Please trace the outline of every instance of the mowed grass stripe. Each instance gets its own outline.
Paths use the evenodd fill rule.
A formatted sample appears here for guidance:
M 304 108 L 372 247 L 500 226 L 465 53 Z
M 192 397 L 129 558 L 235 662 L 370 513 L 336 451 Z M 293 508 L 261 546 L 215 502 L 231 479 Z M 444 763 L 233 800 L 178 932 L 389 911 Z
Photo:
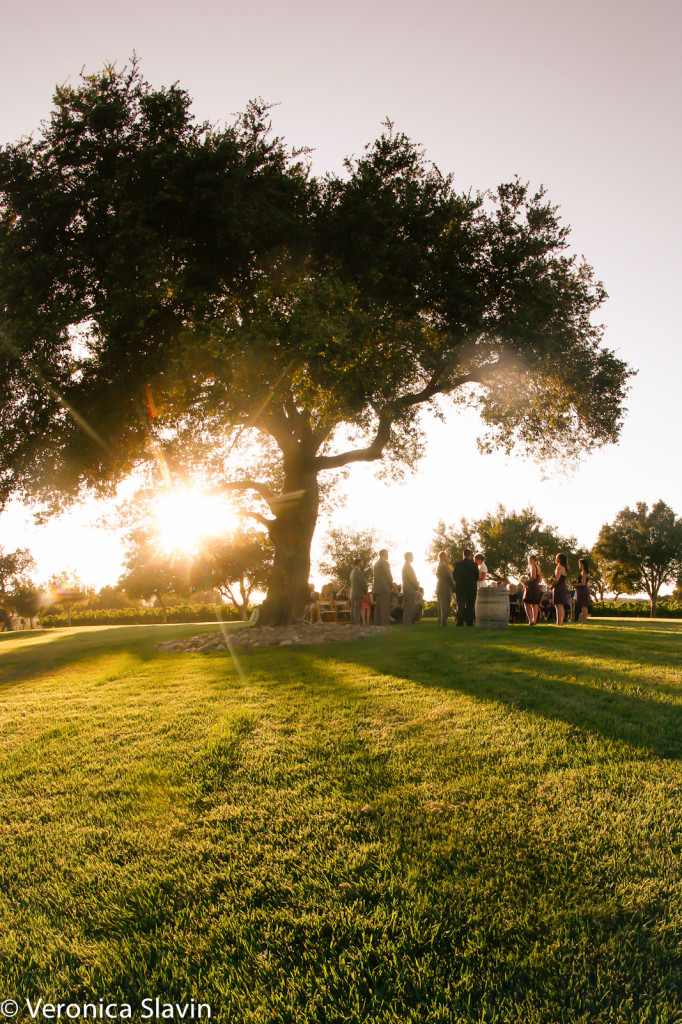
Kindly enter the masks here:
M 679 1022 L 682 997 L 680 861 L 682 718 L 682 628 L 675 623 L 609 622 L 562 629 L 517 627 L 500 634 L 437 628 L 431 622 L 359 643 L 242 653 L 239 672 L 228 653 L 160 655 L 153 648 L 160 640 L 209 630 L 202 625 L 78 629 L 2 639 L 0 646 L 0 837 L 0 972 L 6 997 L 129 1000 L 159 995 L 167 1002 L 206 1001 L 220 1021 Z

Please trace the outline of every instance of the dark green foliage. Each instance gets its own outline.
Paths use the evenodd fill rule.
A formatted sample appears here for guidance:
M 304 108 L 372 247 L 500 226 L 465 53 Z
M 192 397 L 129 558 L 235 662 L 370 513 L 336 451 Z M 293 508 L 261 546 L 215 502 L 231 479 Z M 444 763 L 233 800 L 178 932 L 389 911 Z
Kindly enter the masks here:
M 0 477 L 5 491 L 24 488 L 50 498 L 55 489 L 100 483 L 125 471 L 148 450 L 144 387 L 162 373 L 171 376 L 183 332 L 222 315 L 227 289 L 234 292 L 255 272 L 257 258 L 281 245 L 281 212 L 297 200 L 287 194 L 300 188 L 284 168 L 285 157 L 279 144 L 266 141 L 256 106 L 235 125 L 221 131 L 193 121 L 188 94 L 176 86 L 155 91 L 144 81 L 135 63 L 121 72 L 112 67 L 56 91 L 54 112 L 39 135 L 6 147 L 0 154 L 0 190 L 4 203 L 0 249 L 0 296 L 4 310 L 0 378 L 4 393 L 12 396 L 0 415 L 3 449 Z
M 25 578 L 19 578 L 15 582 L 11 591 L 8 595 L 5 602 L 7 607 L 16 615 L 31 621 L 38 615 L 42 606 L 41 593 L 31 581 Z
M 373 581 L 373 565 L 377 558 L 381 541 L 375 530 L 348 530 L 340 527 L 330 529 L 326 535 L 322 559 L 319 563 L 320 571 L 331 578 L 340 585 L 348 585 L 356 557 L 362 559 L 366 581 L 370 589 Z
M 682 603 L 682 568 L 676 577 L 675 584 L 676 584 L 675 589 L 673 592 L 674 599 L 678 602 Z
M 599 561 L 600 569 L 610 591 L 629 594 L 645 593 L 649 596 L 651 616 L 656 616 L 658 593 L 664 584 L 673 582 L 682 569 L 682 521 L 664 501 L 658 501 L 649 509 L 646 503 L 638 502 L 634 509 L 627 507 L 619 512 L 613 523 L 602 526 L 594 551 Z
M 435 560 L 441 550 L 448 550 L 452 564 L 461 558 L 463 548 L 468 547 L 474 552 L 484 553 L 489 574 L 494 580 L 507 583 L 518 580 L 527 574 L 528 556 L 532 553 L 537 554 L 541 568 L 547 577 L 553 574 L 557 552 L 565 553 L 569 561 L 569 578 L 578 575 L 578 551 L 575 538 L 563 538 L 554 527 L 544 524 L 531 506 L 518 513 L 507 510 L 500 504 L 496 511 L 476 521 L 462 520 L 459 527 L 439 522 L 432 541 L 431 553 Z
M 11 612 L 30 619 L 37 613 L 37 594 L 35 586 L 27 574 L 35 568 L 35 562 L 27 548 L 20 548 L 6 552 L 0 545 L 0 628 L 11 629 Z
M 587 564 L 590 577 L 590 589 L 599 600 L 603 602 L 608 588 L 601 562 L 594 547 L 586 556 Z M 620 591 L 611 591 L 616 598 Z
M 239 610 L 223 605 L 211 604 L 212 605 L 199 604 L 195 605 L 172 605 L 164 610 L 160 608 L 133 607 L 109 609 L 105 608 L 76 610 L 71 614 L 72 626 L 151 624 L 167 622 L 172 623 L 211 623 L 217 621 L 236 621 L 240 619 Z M 47 629 L 69 625 L 66 613 L 50 612 L 40 615 L 40 624 Z
M 88 609 L 109 610 L 120 610 L 129 606 L 129 602 L 124 592 L 115 586 L 105 585 L 85 602 L 84 607 Z
M 594 603 L 591 613 L 594 617 L 641 618 L 650 614 L 651 610 L 650 602 L 642 600 L 627 601 L 621 600 L 619 601 L 600 601 Z M 669 602 L 664 599 L 659 599 L 656 608 L 656 617 L 661 618 L 682 618 L 682 606 L 675 600 Z
M 5 551 L 0 545 L 0 602 L 4 599 L 14 585 L 31 571 L 35 569 L 35 562 L 27 548 L 19 548 L 12 551 Z

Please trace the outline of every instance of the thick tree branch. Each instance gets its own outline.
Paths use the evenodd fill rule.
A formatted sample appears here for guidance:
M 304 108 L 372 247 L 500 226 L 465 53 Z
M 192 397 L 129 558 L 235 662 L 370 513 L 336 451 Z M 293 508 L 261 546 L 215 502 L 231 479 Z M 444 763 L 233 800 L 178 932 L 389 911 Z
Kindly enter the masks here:
M 273 490 L 265 485 L 253 480 L 248 479 L 239 481 L 233 481 L 223 484 L 215 490 L 215 493 L 220 494 L 227 492 L 238 491 L 253 491 L 261 497 L 272 511 L 275 511 L 273 503 L 277 503 L 278 495 Z
M 438 394 L 452 391 L 466 383 L 480 383 L 483 379 L 485 366 L 475 371 L 462 374 L 453 380 L 446 380 L 447 368 L 441 368 L 434 373 L 430 380 L 420 392 L 404 395 L 394 403 L 394 408 L 401 409 L 406 409 L 430 400 Z
M 439 393 L 452 390 L 465 383 L 478 382 L 481 378 L 479 373 L 467 373 L 446 384 L 443 379 L 443 371 L 441 367 L 420 392 L 404 395 L 389 405 L 378 411 L 379 422 L 373 439 L 367 447 L 348 451 L 331 456 L 321 456 L 315 459 L 314 466 L 317 470 L 335 469 L 357 462 L 374 461 L 382 457 L 384 449 L 390 439 L 392 425 L 401 412 L 429 400 Z
M 396 416 L 393 408 L 388 407 L 379 413 L 379 421 L 375 435 L 369 446 L 361 449 L 352 450 L 332 456 L 321 456 L 316 458 L 313 465 L 316 470 L 335 469 L 357 462 L 374 461 L 381 458 L 384 448 L 390 439 L 391 428 Z
M 253 511 L 241 511 L 240 515 L 244 517 L 253 519 L 269 530 L 274 520 L 269 519 L 260 513 Z

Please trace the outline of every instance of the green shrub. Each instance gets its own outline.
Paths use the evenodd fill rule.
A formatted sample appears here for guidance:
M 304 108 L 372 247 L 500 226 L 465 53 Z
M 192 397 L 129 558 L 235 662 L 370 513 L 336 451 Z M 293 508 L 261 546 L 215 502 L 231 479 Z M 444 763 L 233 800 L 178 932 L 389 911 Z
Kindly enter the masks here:
M 595 602 L 592 614 L 596 617 L 650 617 L 650 604 L 648 600 L 629 600 L 621 602 L 612 601 L 604 602 Z M 669 605 L 663 600 L 658 600 L 657 605 L 657 618 L 682 618 L 682 608 Z
M 140 608 L 121 609 L 90 609 L 72 612 L 71 619 L 72 626 L 155 624 L 164 623 L 163 611 L 159 608 Z M 207 605 L 179 606 L 168 609 L 167 619 L 169 623 L 200 622 L 212 621 L 218 618 L 222 621 L 234 621 L 240 618 L 239 612 L 230 606 Z M 43 615 L 39 619 L 43 628 L 55 628 L 67 626 L 68 622 L 66 612 L 56 612 Z

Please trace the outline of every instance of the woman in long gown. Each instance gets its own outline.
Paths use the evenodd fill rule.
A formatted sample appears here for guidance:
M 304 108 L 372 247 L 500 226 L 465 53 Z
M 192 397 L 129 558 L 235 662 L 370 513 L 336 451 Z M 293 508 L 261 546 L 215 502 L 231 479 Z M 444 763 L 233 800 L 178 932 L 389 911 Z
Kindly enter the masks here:
M 586 624 L 588 616 L 590 612 L 592 604 L 589 588 L 589 576 L 590 576 L 587 559 L 581 557 L 578 561 L 580 572 L 580 578 L 576 583 L 575 589 L 576 595 L 575 609 L 577 615 L 580 610 L 581 623 Z
M 570 603 L 570 596 L 568 592 L 567 581 L 567 556 L 563 553 L 558 553 L 555 560 L 556 567 L 554 576 L 551 582 L 553 602 L 556 610 L 556 624 L 559 626 L 563 624 L 565 615 L 565 605 Z
M 532 554 L 529 556 L 528 573 L 528 581 L 524 590 L 523 597 L 523 601 L 529 625 L 537 624 L 539 616 L 539 607 L 542 597 L 542 592 L 540 584 L 542 580 L 542 573 L 538 561 L 537 555 Z

